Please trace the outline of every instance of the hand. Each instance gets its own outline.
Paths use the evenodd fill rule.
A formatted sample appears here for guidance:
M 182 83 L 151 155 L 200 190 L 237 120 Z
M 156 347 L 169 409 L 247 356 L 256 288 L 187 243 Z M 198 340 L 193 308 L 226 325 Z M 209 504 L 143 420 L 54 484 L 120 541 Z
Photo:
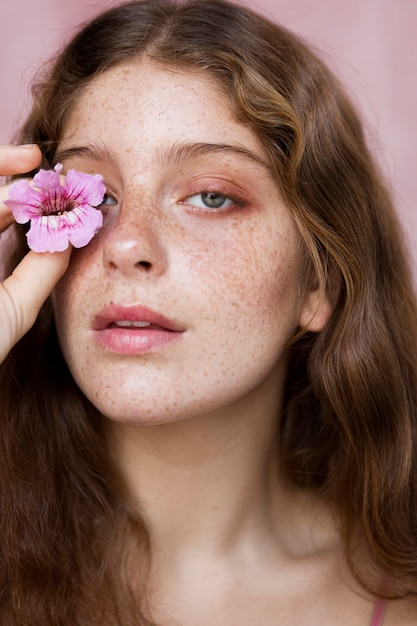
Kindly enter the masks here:
M 30 251 L 12 273 L 0 286 L 0 362 L 4 360 L 9 351 L 33 324 L 42 305 L 58 281 L 67 269 L 71 252 L 70 248 L 64 252 L 46 253 L 37 253 Z M 0 145 L 0 176 L 24 173 L 33 170 L 41 163 L 41 152 L 37 146 L 20 146 Z M 0 233 L 14 221 L 11 211 L 3 204 L 8 195 L 8 185 L 0 186 Z

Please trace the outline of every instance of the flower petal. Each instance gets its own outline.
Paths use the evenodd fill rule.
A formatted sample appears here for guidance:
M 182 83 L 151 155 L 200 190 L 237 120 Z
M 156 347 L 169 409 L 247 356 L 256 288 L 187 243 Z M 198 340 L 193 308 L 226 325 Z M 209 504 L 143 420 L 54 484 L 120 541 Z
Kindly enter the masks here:
M 86 204 L 93 206 L 97 206 L 102 200 L 105 192 L 105 188 L 102 176 L 98 174 L 92 175 L 77 171 L 73 169 L 66 174 L 66 190 L 67 198 L 72 200 L 77 204 L 83 205 Z
M 61 215 L 45 216 L 38 217 L 32 220 L 30 229 L 27 234 L 27 239 L 29 247 L 36 252 L 52 252 L 65 250 L 70 243 L 77 248 L 83 247 L 88 244 L 102 225 L 103 216 L 100 210 L 88 206 L 84 207 L 78 207 Z
M 63 167 L 61 164 L 57 164 L 53 170 L 44 170 L 42 169 L 37 172 L 33 178 L 33 182 L 34 186 L 38 187 L 48 193 L 52 194 L 52 195 L 61 193 L 62 191 L 60 176 Z
M 18 223 L 23 224 L 41 214 L 41 206 L 43 199 L 43 193 L 40 191 L 31 187 L 28 180 L 18 180 L 9 187 L 8 193 L 9 197 L 5 202 L 6 206 L 10 209 L 15 219 Z
M 65 210 L 67 205 L 67 195 L 65 187 L 61 183 L 60 174 L 63 166 L 61 164 L 57 164 L 53 170 L 41 170 L 34 176 L 33 181 L 34 186 L 39 188 L 43 194 L 42 205 L 42 214 L 47 215 L 51 214 L 53 215 Z
M 88 244 L 102 225 L 103 221 L 103 215 L 101 211 L 88 205 L 83 206 L 79 206 L 68 214 L 72 219 L 75 214 L 78 221 L 67 226 L 69 240 L 75 248 L 79 248 Z
M 51 252 L 62 251 L 68 248 L 69 243 L 68 238 L 68 234 L 65 229 L 61 229 L 60 216 L 41 216 L 32 220 L 30 228 L 27 233 L 27 241 L 30 248 L 36 252 Z

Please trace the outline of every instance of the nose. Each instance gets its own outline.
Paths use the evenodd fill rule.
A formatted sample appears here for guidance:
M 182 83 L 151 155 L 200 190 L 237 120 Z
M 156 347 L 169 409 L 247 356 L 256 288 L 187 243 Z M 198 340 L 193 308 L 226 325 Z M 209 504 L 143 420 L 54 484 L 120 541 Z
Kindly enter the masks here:
M 167 264 L 167 253 L 161 239 L 160 224 L 152 209 L 143 209 L 137 210 L 125 207 L 121 210 L 116 222 L 110 226 L 105 238 L 103 249 L 103 263 L 106 268 L 114 271 L 118 271 L 125 275 L 135 275 L 139 272 L 149 275 L 159 275 L 165 272 Z

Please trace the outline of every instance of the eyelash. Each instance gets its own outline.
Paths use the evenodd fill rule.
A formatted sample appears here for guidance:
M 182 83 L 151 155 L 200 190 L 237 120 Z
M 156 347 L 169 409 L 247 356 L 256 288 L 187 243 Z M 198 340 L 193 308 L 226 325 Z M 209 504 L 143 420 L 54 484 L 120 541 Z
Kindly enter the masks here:
M 234 207 L 239 207 L 244 208 L 248 203 L 240 197 L 227 193 L 221 189 L 212 189 L 208 188 L 199 191 L 188 196 L 180 204 L 186 204 L 190 207 L 192 211 L 208 213 L 219 213 L 229 211 Z M 189 201 L 194 198 L 203 196 L 206 194 L 212 194 L 223 199 L 228 202 L 227 206 L 213 207 L 202 207 L 204 206 L 196 207 Z

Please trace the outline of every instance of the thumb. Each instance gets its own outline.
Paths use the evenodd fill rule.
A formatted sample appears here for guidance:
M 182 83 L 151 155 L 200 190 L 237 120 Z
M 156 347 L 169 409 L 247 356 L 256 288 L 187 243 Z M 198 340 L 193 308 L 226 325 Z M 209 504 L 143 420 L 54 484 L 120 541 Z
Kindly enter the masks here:
M 2 284 L 0 288 L 0 308 L 3 320 L 0 336 L 0 361 L 4 358 L 12 347 L 29 329 L 33 324 L 42 305 L 56 284 L 65 272 L 68 266 L 71 253 L 71 247 L 63 252 L 47 253 L 37 253 L 30 251 L 19 264 L 11 275 Z

